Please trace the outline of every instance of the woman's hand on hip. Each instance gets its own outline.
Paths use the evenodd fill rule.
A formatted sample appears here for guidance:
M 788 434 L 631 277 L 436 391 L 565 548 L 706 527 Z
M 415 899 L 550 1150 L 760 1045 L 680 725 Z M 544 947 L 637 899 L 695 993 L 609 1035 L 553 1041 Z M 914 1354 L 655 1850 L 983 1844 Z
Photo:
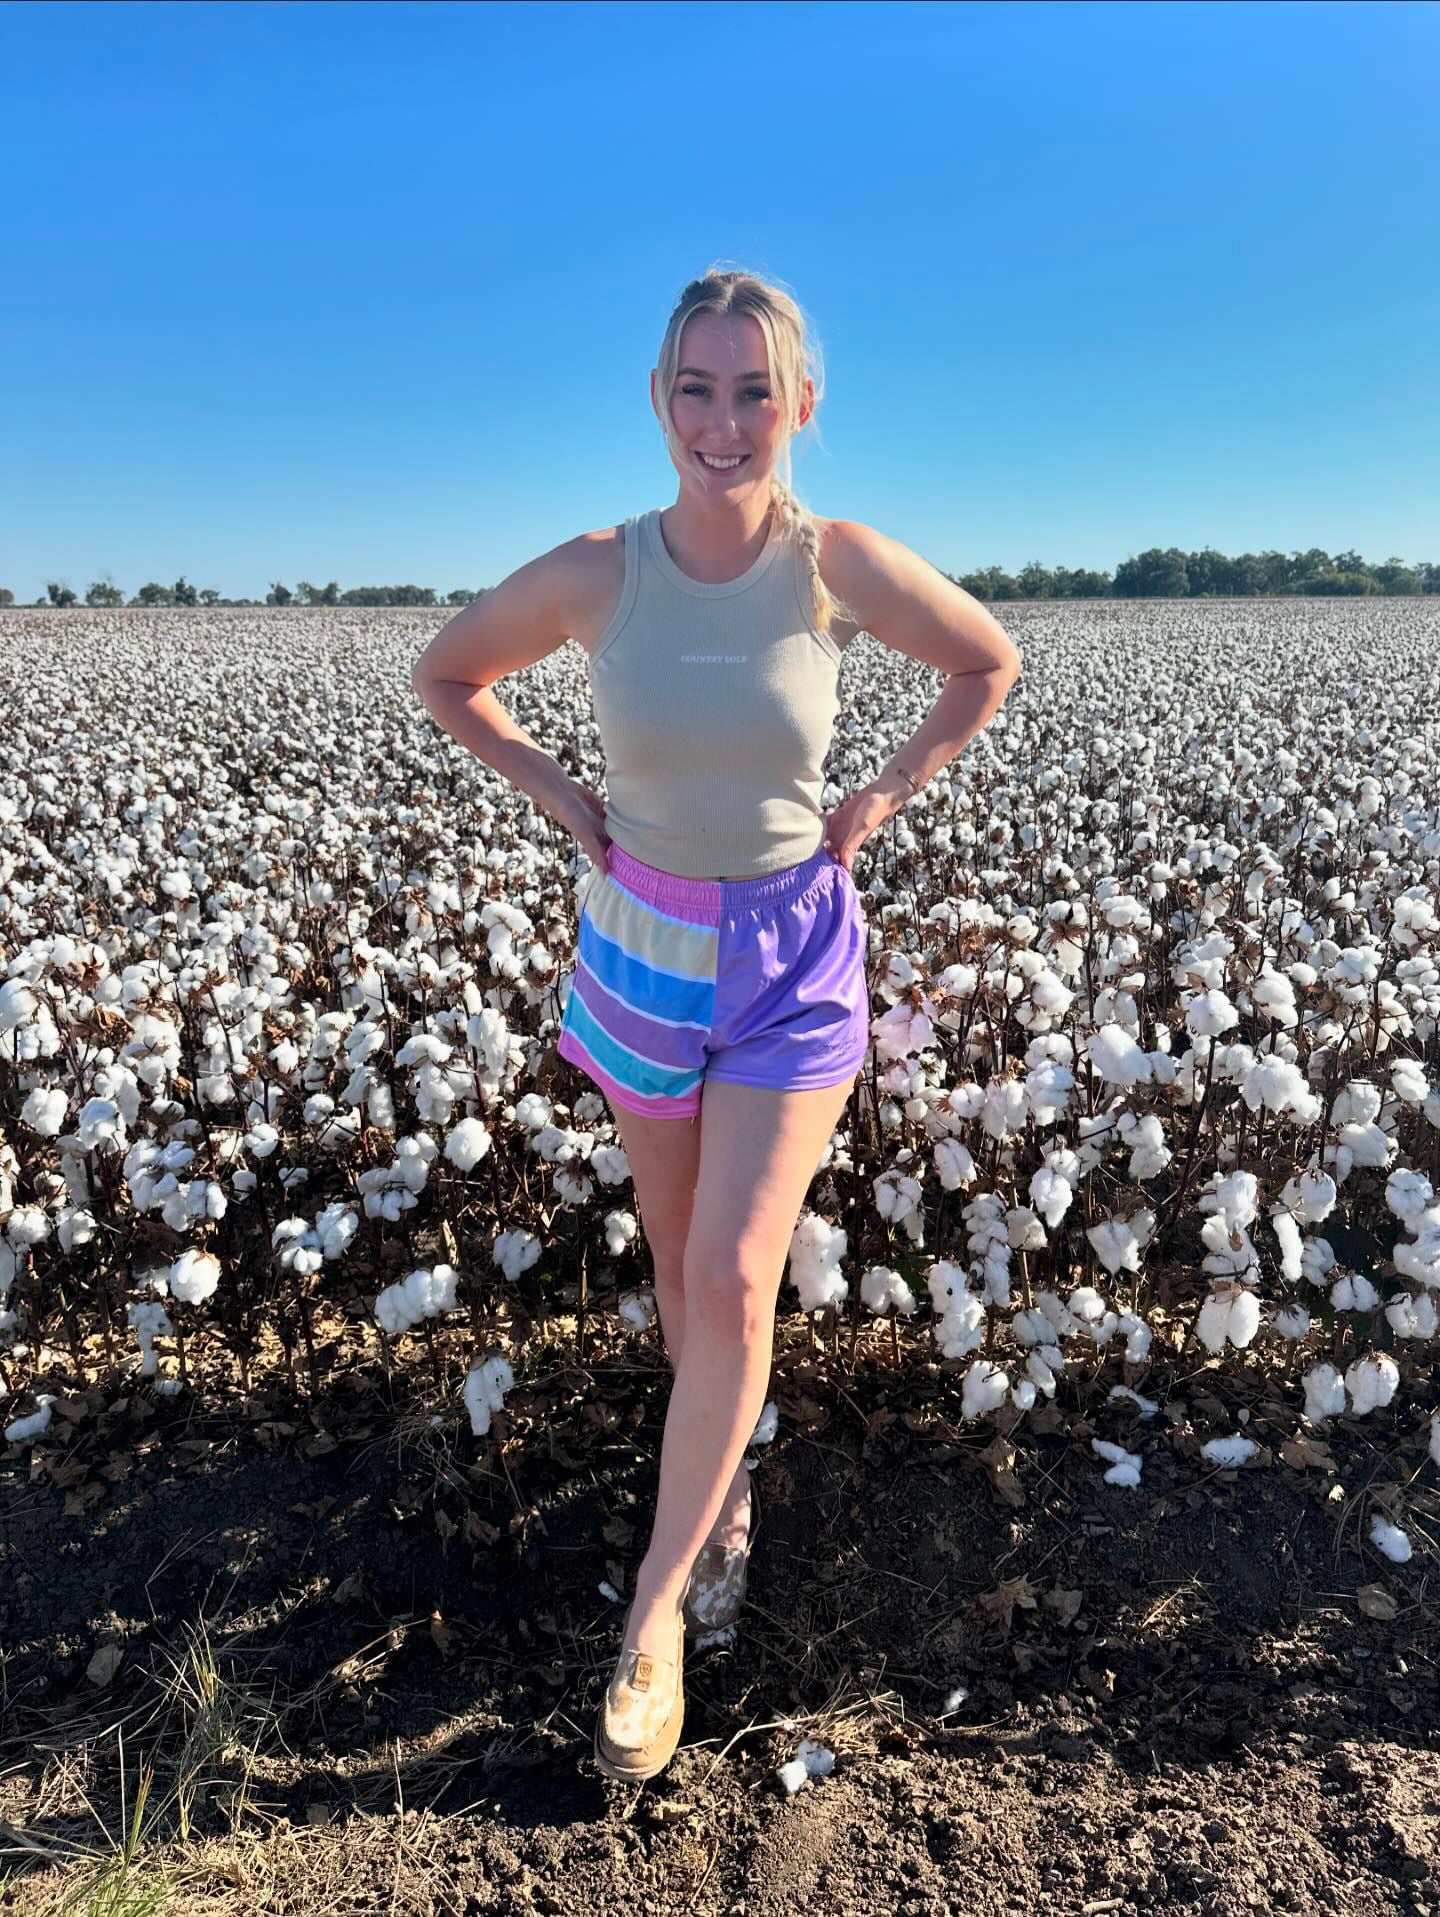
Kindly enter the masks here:
M 853 868 L 854 857 L 861 847 L 898 809 L 893 799 L 883 792 L 870 787 L 864 787 L 851 794 L 825 816 L 825 844 L 835 858 L 849 871 Z

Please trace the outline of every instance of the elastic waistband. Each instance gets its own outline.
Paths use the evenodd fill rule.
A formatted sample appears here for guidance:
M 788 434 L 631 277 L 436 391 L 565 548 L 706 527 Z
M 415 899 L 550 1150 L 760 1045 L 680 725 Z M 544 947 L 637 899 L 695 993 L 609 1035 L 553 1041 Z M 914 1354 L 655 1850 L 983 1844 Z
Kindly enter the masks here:
M 773 873 L 737 880 L 693 878 L 666 872 L 631 856 L 612 840 L 608 852 L 608 873 L 630 891 L 658 905 L 732 910 L 778 901 L 805 890 L 827 868 L 841 869 L 823 841 L 808 859 Z

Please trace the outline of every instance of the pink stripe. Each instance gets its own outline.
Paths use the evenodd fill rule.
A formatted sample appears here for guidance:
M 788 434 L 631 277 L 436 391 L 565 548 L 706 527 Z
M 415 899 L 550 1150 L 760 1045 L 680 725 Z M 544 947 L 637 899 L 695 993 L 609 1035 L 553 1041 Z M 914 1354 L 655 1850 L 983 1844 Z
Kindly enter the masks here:
M 596 1062 L 581 1041 L 567 1027 L 557 1042 L 557 1054 L 586 1072 L 601 1088 L 612 1103 L 644 1116 L 663 1118 L 688 1118 L 698 1116 L 701 1106 L 701 1094 L 698 1088 L 691 1098 L 682 1100 L 668 1097 L 640 1095 L 621 1085 Z

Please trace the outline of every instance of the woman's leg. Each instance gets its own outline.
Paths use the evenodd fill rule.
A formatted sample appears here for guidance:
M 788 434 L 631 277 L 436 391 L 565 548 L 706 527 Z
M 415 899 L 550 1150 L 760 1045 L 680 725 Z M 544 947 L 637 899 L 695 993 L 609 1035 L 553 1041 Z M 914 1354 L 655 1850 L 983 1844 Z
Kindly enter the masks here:
M 673 1628 L 695 1558 L 719 1515 L 764 1404 L 770 1376 L 777 1295 L 799 1212 L 827 1143 L 852 1093 L 853 1078 L 838 1086 L 807 1092 L 779 1091 L 706 1080 L 702 1097 L 700 1159 L 683 1262 L 683 1333 L 662 1441 L 659 1491 L 650 1545 L 637 1574 L 627 1642 L 666 1658 L 673 1654 Z
M 620 1107 L 615 1120 L 630 1165 L 637 1202 L 654 1265 L 656 1301 L 663 1341 L 673 1371 L 678 1371 L 685 1338 L 684 1260 L 700 1163 L 701 1127 L 699 1118 L 690 1121 L 647 1117 Z M 742 1460 L 732 1478 L 711 1535 L 724 1544 L 742 1544 L 748 1531 L 748 1472 Z

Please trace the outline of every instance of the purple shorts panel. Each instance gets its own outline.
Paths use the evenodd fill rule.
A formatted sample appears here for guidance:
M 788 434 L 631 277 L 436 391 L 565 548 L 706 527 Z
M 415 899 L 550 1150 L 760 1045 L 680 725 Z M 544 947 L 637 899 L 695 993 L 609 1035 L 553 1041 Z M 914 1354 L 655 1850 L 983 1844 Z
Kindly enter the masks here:
M 804 862 L 758 878 L 733 881 L 685 878 L 646 864 L 611 842 L 608 872 L 595 871 L 586 886 L 576 960 L 557 1050 L 594 1080 L 611 1102 L 644 1115 L 693 1118 L 699 1112 L 705 1079 L 776 1089 L 812 1089 L 846 1082 L 857 1073 L 869 1048 L 868 931 L 853 877 L 823 844 Z

